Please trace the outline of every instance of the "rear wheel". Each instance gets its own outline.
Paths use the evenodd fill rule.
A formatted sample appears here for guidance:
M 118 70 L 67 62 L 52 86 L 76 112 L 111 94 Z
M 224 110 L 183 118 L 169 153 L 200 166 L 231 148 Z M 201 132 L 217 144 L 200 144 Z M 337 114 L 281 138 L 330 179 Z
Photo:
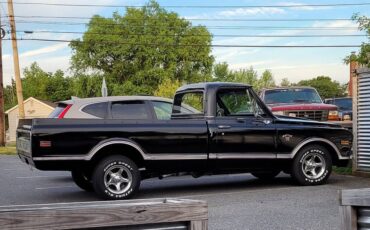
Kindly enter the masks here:
M 100 196 L 105 199 L 127 199 L 131 197 L 138 191 L 140 184 L 140 173 L 135 163 L 130 159 L 126 157 L 118 155 L 114 155 L 106 158 L 101 161 L 97 166 L 94 171 L 93 176 L 93 186 L 96 193 Z
M 77 186 L 86 191 L 94 191 L 93 186 L 91 182 L 84 172 L 80 170 L 73 170 L 71 173 L 73 181 L 74 181 Z
M 272 171 L 258 172 L 252 172 L 251 174 L 257 178 L 263 180 L 270 180 L 276 177 L 280 172 L 280 170 L 276 170 Z
M 320 145 L 310 145 L 303 148 L 298 152 L 293 161 L 292 168 L 292 176 L 299 184 L 304 185 L 317 185 L 324 184 L 330 176 L 332 167 L 332 161 L 331 156 L 326 148 Z

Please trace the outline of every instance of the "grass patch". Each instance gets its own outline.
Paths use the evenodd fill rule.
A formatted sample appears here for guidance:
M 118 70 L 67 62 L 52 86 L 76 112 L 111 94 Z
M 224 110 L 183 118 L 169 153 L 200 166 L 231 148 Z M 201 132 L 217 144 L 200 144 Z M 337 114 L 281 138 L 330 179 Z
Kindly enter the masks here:
M 14 146 L 6 146 L 4 147 L 0 147 L 0 155 L 15 155 L 16 153 L 16 147 Z
M 332 168 L 333 172 L 338 173 L 336 174 L 348 175 L 352 175 L 352 168 L 350 167 L 339 167 L 333 166 Z

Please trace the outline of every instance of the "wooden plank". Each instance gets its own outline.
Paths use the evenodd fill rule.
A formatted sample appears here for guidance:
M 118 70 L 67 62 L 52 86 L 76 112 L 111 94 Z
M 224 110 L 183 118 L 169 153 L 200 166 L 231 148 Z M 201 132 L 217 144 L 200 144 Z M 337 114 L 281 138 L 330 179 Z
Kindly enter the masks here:
M 352 85 L 353 83 L 352 90 L 352 126 L 353 138 L 352 147 L 353 151 L 352 166 L 352 172 L 356 172 L 357 170 L 357 165 L 358 145 L 358 97 L 358 74 L 356 71 L 356 77 L 352 78 Z
M 18 206 L 12 207 L 0 207 L 0 225 L 2 229 L 70 229 L 83 228 L 106 227 L 146 224 L 179 222 L 186 221 L 203 221 L 208 219 L 208 208 L 206 202 L 181 199 L 155 199 L 153 200 L 106 201 L 100 202 L 72 203 L 43 205 Z
M 349 206 L 340 206 L 340 229 L 343 230 L 357 230 L 357 220 L 356 211 L 353 207 Z
M 364 189 L 358 189 L 342 190 L 341 192 L 340 199 L 341 205 L 358 206 L 370 206 L 370 188 L 366 188 Z
M 198 220 L 194 221 L 191 221 L 190 224 L 190 230 L 207 230 L 208 228 L 208 221 L 206 220 Z

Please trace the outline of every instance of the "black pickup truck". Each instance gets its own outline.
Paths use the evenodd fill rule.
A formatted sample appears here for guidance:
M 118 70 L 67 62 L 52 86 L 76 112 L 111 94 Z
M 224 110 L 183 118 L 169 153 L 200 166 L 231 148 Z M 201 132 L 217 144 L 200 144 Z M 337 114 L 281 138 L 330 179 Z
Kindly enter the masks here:
M 17 152 L 22 161 L 41 170 L 58 170 L 71 171 L 73 178 L 77 185 L 86 190 L 93 190 L 102 197 L 108 199 L 120 199 L 129 198 L 139 190 L 140 181 L 147 178 L 189 174 L 195 177 L 206 175 L 249 172 L 261 179 L 271 179 L 282 171 L 289 174 L 301 185 L 316 185 L 325 183 L 331 172 L 332 165 L 346 165 L 351 156 L 352 133 L 337 125 L 296 118 L 273 115 L 249 85 L 216 82 L 185 85 L 178 89 L 174 98 L 171 120 L 148 120 L 92 119 L 43 119 L 21 120 L 17 132 Z M 192 109 L 183 110 L 184 106 Z

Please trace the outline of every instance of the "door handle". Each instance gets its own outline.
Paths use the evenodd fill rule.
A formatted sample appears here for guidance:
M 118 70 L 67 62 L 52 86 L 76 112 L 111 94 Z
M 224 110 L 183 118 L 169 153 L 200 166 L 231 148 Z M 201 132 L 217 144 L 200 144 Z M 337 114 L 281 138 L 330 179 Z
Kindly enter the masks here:
M 232 127 L 228 125 L 218 125 L 218 129 L 228 129 Z

